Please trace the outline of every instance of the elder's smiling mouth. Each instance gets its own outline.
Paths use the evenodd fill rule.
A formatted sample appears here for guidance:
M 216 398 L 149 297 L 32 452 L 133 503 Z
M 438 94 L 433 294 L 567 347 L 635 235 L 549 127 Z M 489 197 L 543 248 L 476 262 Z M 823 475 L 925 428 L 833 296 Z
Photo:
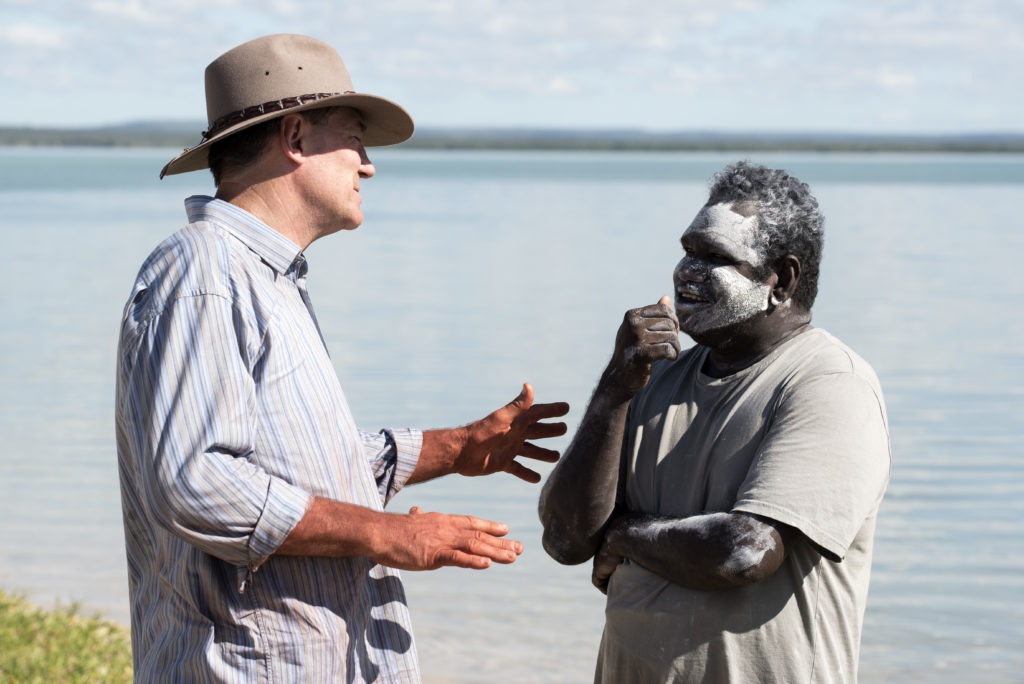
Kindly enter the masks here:
M 676 290 L 676 301 L 682 303 L 707 303 L 708 300 L 693 292 L 682 290 Z

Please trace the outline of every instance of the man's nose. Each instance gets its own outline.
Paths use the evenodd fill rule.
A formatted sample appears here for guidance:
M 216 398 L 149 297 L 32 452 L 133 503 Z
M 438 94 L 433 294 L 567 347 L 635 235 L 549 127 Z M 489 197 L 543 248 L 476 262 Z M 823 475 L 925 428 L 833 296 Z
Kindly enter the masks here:
M 375 175 L 375 168 L 373 164 L 370 160 L 366 151 L 365 147 L 361 147 L 360 151 L 361 159 L 361 163 L 359 169 L 359 176 L 362 178 L 369 178 Z

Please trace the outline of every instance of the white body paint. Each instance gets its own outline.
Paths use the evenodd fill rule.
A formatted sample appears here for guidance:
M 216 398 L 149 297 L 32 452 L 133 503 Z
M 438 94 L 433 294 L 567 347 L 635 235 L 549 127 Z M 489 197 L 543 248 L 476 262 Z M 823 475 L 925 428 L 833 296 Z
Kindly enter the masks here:
M 751 280 L 729 265 L 716 266 L 705 261 L 684 259 L 677 269 L 675 306 L 680 322 L 680 329 L 689 334 L 699 334 L 733 325 L 768 309 L 771 289 L 768 285 Z M 726 203 L 703 208 L 684 235 L 699 233 L 729 247 L 730 254 L 756 267 L 763 263 L 765 250 L 756 215 L 747 216 L 737 213 Z M 696 289 L 708 301 L 692 301 L 680 296 L 680 287 Z M 685 266 L 697 279 L 688 281 L 678 271 Z
M 680 526 L 680 521 L 669 519 L 667 520 L 654 520 L 647 522 L 642 526 L 638 526 L 633 532 L 637 536 L 642 537 L 650 541 L 655 541 L 661 532 L 672 530 Z
M 756 525 L 742 533 L 732 548 L 730 555 L 718 566 L 723 576 L 732 576 L 742 574 L 760 564 L 767 553 L 775 548 L 773 529 L 767 525 Z M 632 533 L 651 542 L 656 542 L 660 534 L 673 529 L 688 528 L 692 529 L 703 539 L 710 539 L 716 530 L 726 527 L 733 527 L 732 515 L 728 513 L 712 513 L 678 520 L 654 520 L 634 529 Z
M 734 546 L 731 554 L 722 565 L 726 574 L 739 574 L 759 565 L 767 553 L 775 548 L 775 542 L 772 533 L 773 529 L 767 525 L 762 525 L 750 530 L 741 535 L 738 544 Z

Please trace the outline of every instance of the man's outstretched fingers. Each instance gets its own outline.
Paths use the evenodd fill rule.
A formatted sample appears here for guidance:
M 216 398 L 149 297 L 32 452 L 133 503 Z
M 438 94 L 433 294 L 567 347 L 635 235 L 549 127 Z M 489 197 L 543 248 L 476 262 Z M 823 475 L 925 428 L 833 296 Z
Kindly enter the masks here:
M 480 534 L 466 543 L 464 551 L 473 555 L 489 558 L 494 561 L 507 564 L 514 562 L 522 550 L 522 546 L 518 541 L 495 538 Z
M 465 516 L 460 516 L 468 528 L 495 537 L 502 537 L 507 534 L 509 530 L 508 526 L 503 523 L 488 520 L 467 515 Z
M 467 568 L 468 569 L 488 569 L 491 565 L 491 559 L 486 557 L 471 554 L 455 549 L 450 549 L 439 553 L 437 558 L 439 565 L 443 566 Z
M 500 535 L 494 535 L 479 529 L 472 529 L 453 545 L 452 551 L 464 554 L 471 557 L 488 559 L 488 565 L 491 561 L 506 564 L 514 562 L 523 549 L 522 544 L 515 540 L 502 539 Z M 477 519 L 473 520 L 477 522 L 491 522 Z M 459 556 L 462 561 L 467 559 Z
M 525 431 L 524 439 L 538 439 L 556 437 L 564 435 L 567 430 L 567 424 L 560 422 L 556 423 L 534 423 L 528 426 Z
M 545 462 L 553 463 L 558 461 L 560 457 L 560 452 L 540 447 L 529 442 L 525 442 L 519 452 L 521 456 Z
M 519 412 L 523 412 L 527 410 L 532 406 L 534 398 L 534 391 L 531 384 L 529 382 L 525 382 L 519 395 L 511 402 L 506 406 L 513 408 Z
M 516 461 L 512 461 L 505 471 L 529 483 L 534 484 L 540 482 L 541 478 L 540 474 L 524 466 Z
M 570 407 L 567 402 L 552 402 L 550 403 L 543 403 L 532 405 L 528 412 L 531 418 L 538 419 L 543 419 L 567 415 Z

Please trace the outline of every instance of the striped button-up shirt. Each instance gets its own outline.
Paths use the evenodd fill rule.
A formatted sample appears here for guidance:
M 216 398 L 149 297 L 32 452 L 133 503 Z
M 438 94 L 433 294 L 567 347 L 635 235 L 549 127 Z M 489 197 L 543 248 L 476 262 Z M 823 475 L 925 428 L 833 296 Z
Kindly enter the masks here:
M 356 427 L 320 333 L 305 286 L 307 265 L 299 247 L 239 207 L 206 196 L 186 199 L 189 224 L 160 245 L 143 264 L 124 311 L 117 366 L 116 431 L 128 563 L 135 675 L 138 681 L 419 681 L 418 664 L 403 587 L 397 572 L 363 557 L 329 558 L 276 556 L 272 554 L 303 516 L 315 495 L 380 510 L 403 485 L 417 462 L 423 435 L 411 429 L 364 433 Z

